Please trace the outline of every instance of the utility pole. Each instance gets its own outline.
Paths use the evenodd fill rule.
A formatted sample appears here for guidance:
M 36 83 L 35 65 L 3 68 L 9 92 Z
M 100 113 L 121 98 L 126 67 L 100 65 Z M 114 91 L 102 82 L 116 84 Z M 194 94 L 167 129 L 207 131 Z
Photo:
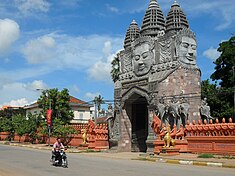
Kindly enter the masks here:
M 46 92 L 46 96 L 49 102 L 49 109 L 47 111 L 47 119 L 48 131 L 48 146 L 50 146 L 50 142 L 51 130 L 52 114 L 51 105 L 51 100 L 47 89 L 37 89 L 35 90 L 41 91 L 45 91 Z M 50 122 L 48 122 L 49 119 L 48 118 L 50 118 Z
M 95 113 L 94 111 L 94 117 L 95 125 L 97 125 L 97 113 L 96 102 L 94 100 L 94 109 Z
M 233 107 L 234 105 L 233 110 L 233 122 L 235 119 L 235 78 L 234 71 L 235 67 L 234 69 L 235 66 L 232 67 L 233 71 L 233 92 L 234 96 L 233 99 L 234 97 L 234 102 Z

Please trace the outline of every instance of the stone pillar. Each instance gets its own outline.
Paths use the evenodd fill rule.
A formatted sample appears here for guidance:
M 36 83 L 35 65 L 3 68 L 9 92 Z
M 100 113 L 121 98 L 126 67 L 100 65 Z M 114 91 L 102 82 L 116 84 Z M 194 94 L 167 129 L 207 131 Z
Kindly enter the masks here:
M 131 131 L 131 123 L 129 118 L 127 114 L 125 109 L 123 109 L 121 110 L 120 123 L 120 138 L 118 142 L 118 150 L 124 152 L 131 152 L 131 140 L 132 136 Z
M 152 125 L 153 115 L 153 114 L 155 107 L 154 105 L 149 105 L 148 108 L 148 135 L 146 143 L 147 145 L 147 152 L 153 152 L 154 147 L 153 143 L 155 139 L 155 135 L 153 130 L 151 126 Z

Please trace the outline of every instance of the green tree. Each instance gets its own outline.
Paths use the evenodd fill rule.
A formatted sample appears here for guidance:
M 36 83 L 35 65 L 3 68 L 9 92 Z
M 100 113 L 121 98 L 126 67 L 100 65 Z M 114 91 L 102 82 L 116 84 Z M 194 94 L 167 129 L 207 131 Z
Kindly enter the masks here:
M 76 130 L 69 125 L 64 125 L 64 121 L 63 123 L 60 119 L 54 119 L 53 126 L 53 132 L 52 130 L 51 136 L 56 137 L 61 137 L 62 140 L 64 145 L 68 145 L 70 141 L 74 138 L 74 135 L 78 133 L 77 130 Z M 43 122 L 42 128 L 40 129 L 40 133 L 44 135 L 45 136 L 47 136 L 48 132 L 48 128 L 46 122 Z
M 234 87 L 234 75 L 235 57 L 235 36 L 233 36 L 227 41 L 225 41 L 219 44 L 219 46 L 218 51 L 222 53 L 221 54 L 216 60 L 214 63 L 216 65 L 215 68 L 215 72 L 211 75 L 211 79 L 214 81 L 215 80 L 220 80 L 219 84 L 223 87 L 227 88 Z
M 211 109 L 211 115 L 215 117 L 221 118 L 225 117 L 227 119 L 235 114 L 234 113 L 234 104 L 235 72 L 235 36 L 233 36 L 227 41 L 225 41 L 219 44 L 219 46 L 218 51 L 222 54 L 216 60 L 214 63 L 216 65 L 214 73 L 211 76 L 212 81 L 215 81 L 215 83 L 210 84 L 208 80 L 202 82 L 202 98 L 206 97 L 209 105 L 210 105 Z
M 15 129 L 16 130 L 14 130 L 16 134 L 20 137 L 19 139 L 19 143 L 21 141 L 21 137 L 26 134 L 27 134 L 27 126 L 28 126 L 27 122 L 26 117 L 21 115 L 22 114 L 19 114 L 14 116 L 13 115 L 12 120 L 13 118 L 12 123 Z
M 9 132 L 8 140 L 11 141 L 14 137 L 15 130 L 12 119 L 13 118 L 1 117 L 0 125 L 0 129 L 4 132 Z
M 10 119 L 15 115 L 21 114 L 23 116 L 27 115 L 26 114 L 26 112 L 24 108 L 15 109 L 11 108 L 7 108 L 3 110 L 0 110 L 0 117 L 5 117 Z
M 68 145 L 70 141 L 74 138 L 74 135 L 78 133 L 75 129 L 68 125 L 64 125 L 64 124 L 61 120 L 57 119 L 56 119 L 54 123 L 55 123 L 54 126 L 52 135 L 55 137 L 61 137 L 62 140 L 64 145 Z
M 26 128 L 25 126 L 26 130 L 26 134 L 28 134 L 30 139 L 31 144 L 32 143 L 35 143 L 37 139 L 40 140 L 41 140 L 39 135 L 38 130 L 41 126 L 41 124 L 43 120 L 41 114 L 33 114 L 29 113 L 27 117 L 26 124 L 27 122 Z
M 98 112 L 100 112 L 101 108 L 101 104 L 105 103 L 104 102 L 103 97 L 100 96 L 102 95 L 99 95 L 95 97 L 93 101 L 94 101 L 94 102 L 97 107 Z
M 119 54 L 117 54 L 114 58 L 112 62 L 111 61 L 112 67 L 111 73 L 110 71 L 113 81 L 115 82 L 119 79 L 119 75 L 120 73 L 119 68 L 120 70 L 119 61 Z
M 57 88 L 54 89 L 44 90 L 38 100 L 39 107 L 42 108 L 42 113 L 46 118 L 46 114 L 48 109 L 52 109 L 52 119 L 59 119 L 65 124 L 69 123 L 73 118 L 73 113 L 70 106 L 70 98 L 68 89 L 63 89 L 60 93 Z
M 202 89 L 202 99 L 207 98 L 207 102 L 210 107 L 211 111 L 211 116 L 219 119 L 220 121 L 223 117 L 227 119 L 230 117 L 231 117 L 233 110 L 233 106 L 231 106 L 227 100 L 227 92 L 222 88 L 214 83 L 210 83 L 208 79 L 204 81 L 202 81 L 201 91 Z
M 102 95 L 99 95 L 95 97 L 93 101 L 95 104 L 95 124 L 97 124 L 97 117 L 99 117 L 99 113 L 101 109 L 101 104 L 105 103 L 104 102 L 103 97 L 100 96 Z

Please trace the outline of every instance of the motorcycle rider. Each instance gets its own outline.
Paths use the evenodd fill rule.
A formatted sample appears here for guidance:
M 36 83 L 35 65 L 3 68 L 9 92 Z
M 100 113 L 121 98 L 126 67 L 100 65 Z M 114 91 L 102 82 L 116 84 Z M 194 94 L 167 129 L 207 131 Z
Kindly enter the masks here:
M 59 162 L 61 162 L 61 158 L 60 151 L 62 149 L 64 149 L 64 147 L 61 141 L 60 137 L 59 136 L 56 140 L 56 141 L 53 145 L 52 154 L 52 158 L 54 154 L 55 158 L 55 160 L 59 160 Z

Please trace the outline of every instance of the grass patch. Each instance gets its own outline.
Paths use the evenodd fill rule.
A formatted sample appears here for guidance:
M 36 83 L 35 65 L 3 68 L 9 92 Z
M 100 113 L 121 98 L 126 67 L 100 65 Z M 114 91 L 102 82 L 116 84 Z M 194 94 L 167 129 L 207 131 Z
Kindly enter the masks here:
M 131 158 L 131 160 L 136 160 L 145 161 L 149 160 L 145 157 L 139 157 L 137 158 Z
M 235 159 L 235 156 L 225 155 L 216 155 L 205 153 L 204 154 L 200 154 L 196 157 L 201 158 L 211 158 L 226 159 Z
M 208 154 L 204 153 L 206 154 L 200 154 L 199 153 L 198 158 L 214 158 L 214 155 L 212 154 Z
M 220 157 L 217 158 L 228 159 L 235 159 L 235 156 L 222 156 Z

